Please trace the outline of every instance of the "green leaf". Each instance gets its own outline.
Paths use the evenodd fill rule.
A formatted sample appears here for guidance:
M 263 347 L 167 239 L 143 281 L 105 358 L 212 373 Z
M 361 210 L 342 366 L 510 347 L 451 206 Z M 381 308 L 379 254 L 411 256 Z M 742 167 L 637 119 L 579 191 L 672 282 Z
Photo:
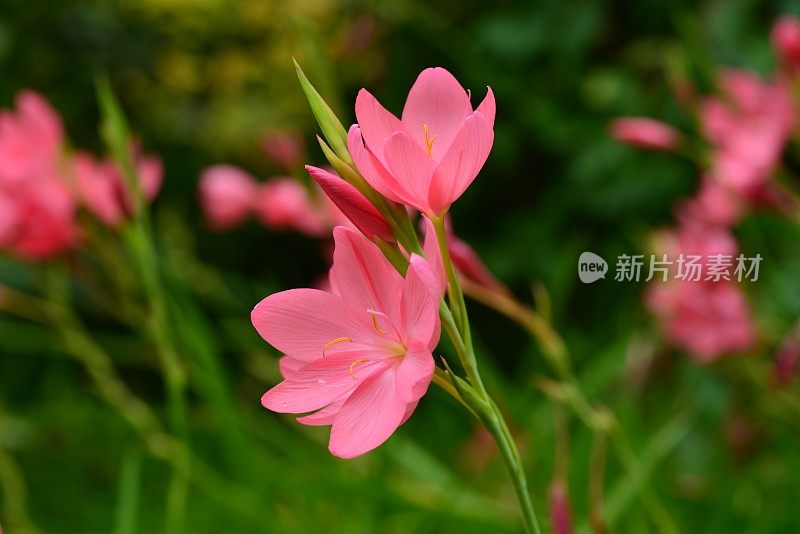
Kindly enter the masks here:
M 139 213 L 141 207 L 144 202 L 142 193 L 130 150 L 131 144 L 131 134 L 127 122 L 111 86 L 109 79 L 104 76 L 98 76 L 95 80 L 96 93 L 101 115 L 100 133 L 111 155 L 120 168 L 125 179 L 127 186 L 133 193 L 135 212 Z
M 332 110 L 310 82 L 295 59 L 293 60 L 296 68 L 298 78 L 315 117 L 327 142 L 339 158 L 348 164 L 352 164 L 352 160 L 347 149 L 347 132 Z

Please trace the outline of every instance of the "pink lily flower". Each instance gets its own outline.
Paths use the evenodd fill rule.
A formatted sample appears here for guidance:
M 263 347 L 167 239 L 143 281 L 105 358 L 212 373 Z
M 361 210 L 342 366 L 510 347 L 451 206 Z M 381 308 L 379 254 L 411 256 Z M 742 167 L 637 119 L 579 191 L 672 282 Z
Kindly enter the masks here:
M 715 148 L 711 173 L 719 180 L 747 200 L 754 200 L 771 177 L 779 161 L 785 145 L 796 124 L 796 115 L 788 86 L 781 80 L 766 82 L 746 71 L 724 70 L 721 75 L 720 86 L 726 98 L 710 98 L 703 102 L 700 111 L 700 117 L 705 136 Z
M 712 361 L 727 353 L 743 352 L 752 347 L 757 337 L 756 325 L 745 296 L 734 281 L 705 281 L 706 273 L 703 269 L 698 281 L 673 279 L 668 282 L 651 283 L 645 294 L 645 304 L 656 319 L 665 338 L 675 346 L 684 349 L 700 362 Z M 666 253 L 673 261 L 681 255 L 698 255 L 704 257 L 719 254 L 735 257 L 738 247 L 732 234 L 725 228 L 698 221 L 684 220 L 678 230 L 661 234 L 656 249 L 659 253 Z
M 358 124 L 351 127 L 348 136 L 348 147 L 358 170 L 375 189 L 391 200 L 411 206 L 430 216 L 439 216 L 445 213 L 453 202 L 458 199 L 476 177 L 489 155 L 494 137 L 495 100 L 490 87 L 482 103 L 473 111 L 469 95 L 453 76 L 444 68 L 427 68 L 420 74 L 410 91 L 400 120 L 389 112 L 364 88 L 358 94 L 355 107 Z
M 349 221 L 369 239 L 373 241 L 376 237 L 388 242 L 394 242 L 395 240 L 392 230 L 385 218 L 356 188 L 336 175 L 323 169 L 308 165 L 304 167 L 329 198 Z
M 375 245 L 353 230 L 338 226 L 334 231 L 335 248 L 332 275 L 336 292 L 307 289 L 295 289 L 274 294 L 261 301 L 252 312 L 252 322 L 261 336 L 285 355 L 280 363 L 285 380 L 264 394 L 262 404 L 268 409 L 282 413 L 313 413 L 297 419 L 301 423 L 311 425 L 332 425 L 328 449 L 339 458 L 354 458 L 381 445 L 412 413 L 431 382 L 435 367 L 431 351 L 438 342 L 440 330 L 438 312 L 441 295 L 434 292 L 434 276 L 428 263 L 420 256 L 412 255 L 405 280 L 390 264 Z
M 250 174 L 234 165 L 214 165 L 204 170 L 200 178 L 198 190 L 201 204 L 205 217 L 212 229 L 219 230 L 225 230 L 235 227 L 245 221 L 250 213 L 257 190 L 257 184 Z
M 656 315 L 663 333 L 672 344 L 687 351 L 699 362 L 709 362 L 717 359 L 726 353 L 742 352 L 751 348 L 756 340 L 757 334 L 753 318 L 744 295 L 734 282 L 724 281 L 716 283 L 671 281 L 672 282 L 653 284 L 648 289 L 645 301 L 649 309 Z
M 78 230 L 75 217 L 75 204 L 68 186 L 59 178 L 41 178 L 25 185 L 13 196 L 16 207 L 16 223 L 11 230 L 9 249 L 22 258 L 31 261 L 39 261 L 48 259 L 67 250 L 78 240 Z
M 118 166 L 111 160 L 98 161 L 89 153 L 77 153 L 74 159 L 74 170 L 81 201 L 96 218 L 108 226 L 117 227 L 133 213 L 133 197 Z M 136 158 L 137 173 L 145 200 L 152 201 L 160 189 L 163 176 L 163 168 L 160 158 L 153 156 L 145 155 Z
M 714 178 L 706 176 L 702 179 L 700 187 L 695 196 L 682 202 L 677 208 L 677 218 L 682 221 L 696 221 L 718 226 L 730 227 L 739 221 L 746 209 L 740 196 L 733 190 Z
M 4 110 L 0 112 L 0 184 L 12 188 L 25 181 L 47 174 L 51 174 L 56 167 L 60 155 L 63 142 L 63 131 L 60 118 L 56 112 L 38 93 L 27 90 L 19 93 L 16 98 L 17 112 Z
M 293 229 L 312 236 L 322 236 L 330 226 L 326 215 L 327 207 L 312 199 L 307 189 L 291 177 L 279 177 L 261 184 L 255 199 L 254 210 L 258 218 L 265 226 L 276 229 Z
M 621 142 L 646 149 L 668 151 L 677 149 L 680 142 L 680 135 L 675 129 L 663 122 L 648 118 L 640 117 L 627 117 L 615 119 L 611 122 L 610 129 L 612 137 Z

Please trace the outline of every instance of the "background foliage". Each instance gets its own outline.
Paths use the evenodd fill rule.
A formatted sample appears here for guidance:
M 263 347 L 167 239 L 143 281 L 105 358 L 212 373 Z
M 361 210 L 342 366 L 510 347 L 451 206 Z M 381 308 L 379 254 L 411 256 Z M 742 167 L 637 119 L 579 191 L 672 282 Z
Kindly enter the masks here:
M 316 128 L 295 78 L 290 57 L 296 57 L 322 94 L 350 122 L 356 89 L 365 86 L 396 111 L 418 72 L 429 65 L 444 65 L 478 96 L 491 84 L 498 101 L 495 148 L 483 173 L 453 210 L 454 224 L 498 276 L 527 301 L 532 282 L 548 287 L 555 325 L 569 344 L 577 373 L 589 396 L 612 407 L 626 428 L 646 479 L 681 530 L 700 528 L 705 532 L 793 532 L 799 523 L 798 413 L 762 383 L 775 342 L 800 316 L 800 232 L 795 224 L 769 215 L 754 215 L 739 231 L 744 252 L 763 253 L 762 279 L 751 293 L 765 340 L 743 365 L 726 361 L 703 367 L 661 345 L 641 304 L 641 285 L 608 280 L 586 287 L 574 275 L 579 252 L 589 249 L 608 259 L 645 250 L 652 228 L 671 223 L 673 202 L 697 188 L 697 169 L 673 156 L 640 153 L 612 142 L 607 133 L 608 120 L 618 115 L 649 114 L 690 130 L 694 127 L 670 89 L 682 75 L 709 89 L 713 64 L 744 66 L 766 73 L 774 69 L 768 36 L 770 24 L 780 13 L 800 13 L 800 5 L 747 0 L 690 2 L 502 1 L 498 2 L 190 0 L 40 1 L 5 0 L 0 8 L 0 103 L 7 107 L 21 87 L 39 89 L 62 114 L 73 144 L 101 149 L 93 79 L 107 72 L 135 131 L 147 149 L 163 156 L 167 179 L 153 211 L 161 253 L 175 283 L 168 304 L 186 310 L 187 324 L 173 325 L 186 346 L 194 482 L 189 486 L 187 528 L 198 532 L 310 532 L 325 527 L 341 532 L 501 532 L 518 530 L 514 500 L 500 460 L 464 413 L 437 389 L 424 399 L 414 418 L 383 447 L 364 458 L 346 462 L 328 455 L 326 430 L 303 427 L 259 407 L 258 398 L 278 377 L 275 353 L 251 329 L 248 312 L 268 291 L 309 284 L 328 269 L 323 242 L 292 234 L 270 232 L 254 224 L 230 234 L 214 234 L 204 227 L 196 199 L 196 178 L 205 166 L 222 161 L 239 164 L 263 178 L 279 173 L 259 148 L 263 133 L 295 130 L 308 142 L 308 162 L 323 162 L 314 140 Z M 0 520 L 9 532 L 148 532 L 163 529 L 169 464 L 154 456 L 128 422 L 102 400 L 83 366 L 64 352 L 64 340 L 36 323 L 0 315 Z M 551 373 L 523 332 L 477 304 L 471 305 L 483 367 L 521 442 L 538 510 L 545 511 L 554 447 L 553 406 L 535 386 L 535 377 Z M 111 355 L 128 387 L 166 420 L 162 379 L 152 348 L 77 292 L 76 304 L 102 348 Z M 656 528 L 616 459 L 608 462 L 606 500 L 612 532 L 647 532 Z M 571 418 L 570 486 L 577 525 L 587 517 L 586 489 L 592 434 Z M 24 289 L 53 274 L 0 263 L 0 283 Z

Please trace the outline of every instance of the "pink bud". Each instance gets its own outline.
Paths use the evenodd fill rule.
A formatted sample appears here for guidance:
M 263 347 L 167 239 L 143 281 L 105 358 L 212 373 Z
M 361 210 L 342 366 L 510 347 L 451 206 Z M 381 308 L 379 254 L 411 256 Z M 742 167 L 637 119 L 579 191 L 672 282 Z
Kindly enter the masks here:
M 791 16 L 783 16 L 773 25 L 771 36 L 773 46 L 784 67 L 788 70 L 795 71 L 800 67 L 800 20 Z
M 505 288 L 492 274 L 472 247 L 466 242 L 457 237 L 451 235 L 449 239 L 449 251 L 454 265 L 461 275 L 489 289 L 506 292 Z
M 678 146 L 680 137 L 678 132 L 670 126 L 662 122 L 653 119 L 636 117 L 620 118 L 613 121 L 610 126 L 611 135 L 620 142 L 647 149 L 668 151 L 675 150 Z
M 264 135 L 261 144 L 262 148 L 269 158 L 278 165 L 285 169 L 289 170 L 299 165 L 303 158 L 305 150 L 302 140 L 298 135 L 285 132 L 278 131 Z
M 572 531 L 572 517 L 570 506 L 567 486 L 565 481 L 557 479 L 552 482 L 549 493 L 550 505 L 550 510 L 552 525 L 552 531 L 556 534 L 570 534 Z
M 312 177 L 338 208 L 368 239 L 373 240 L 377 237 L 387 242 L 394 242 L 395 238 L 389 224 L 380 212 L 353 186 L 336 175 L 320 168 L 307 165 L 306 169 Z
M 216 230 L 223 230 L 232 228 L 242 223 L 249 214 L 255 198 L 257 187 L 255 180 L 246 172 L 238 167 L 223 164 L 211 166 L 203 171 L 199 183 L 199 195 L 202 208 L 206 219 L 211 227 Z

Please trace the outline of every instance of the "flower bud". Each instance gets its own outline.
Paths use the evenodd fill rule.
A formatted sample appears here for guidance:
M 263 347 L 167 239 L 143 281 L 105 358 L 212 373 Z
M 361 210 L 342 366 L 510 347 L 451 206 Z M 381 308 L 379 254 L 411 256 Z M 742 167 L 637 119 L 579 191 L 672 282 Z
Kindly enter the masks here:
M 662 122 L 653 119 L 637 117 L 619 118 L 611 122 L 610 129 L 612 137 L 623 143 L 651 150 L 671 151 L 677 149 L 680 139 L 679 133 L 672 127 Z

